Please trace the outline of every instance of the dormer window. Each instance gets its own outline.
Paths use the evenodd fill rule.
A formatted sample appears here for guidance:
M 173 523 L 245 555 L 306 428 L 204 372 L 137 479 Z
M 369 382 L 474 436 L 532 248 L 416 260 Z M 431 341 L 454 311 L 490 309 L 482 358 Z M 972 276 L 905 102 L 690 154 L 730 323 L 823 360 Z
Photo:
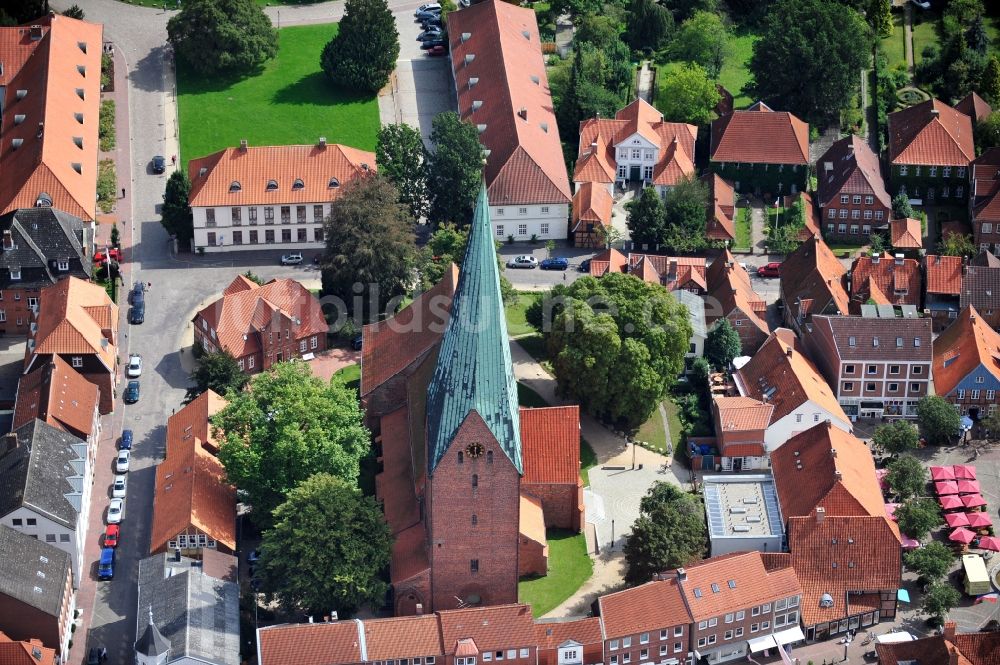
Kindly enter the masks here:
M 57 270 L 64 272 L 69 270 L 69 261 L 60 259 L 57 263 Z
M 10 278 L 12 281 L 21 279 L 21 268 L 18 266 L 12 266 L 10 269 Z
M 15 125 L 19 125 L 24 122 L 25 118 L 26 118 L 25 114 L 15 114 L 14 119 L 14 123 Z
M 242 187 L 239 181 L 233 181 L 231 184 L 229 189 L 230 193 L 238 192 L 241 191 Z
M 269 179 L 266 186 L 266 191 L 274 191 L 278 189 L 278 182 L 273 179 Z
M 340 186 L 340 181 L 335 177 L 331 177 L 329 180 L 328 184 L 328 188 L 339 188 Z
M 304 188 L 304 183 L 302 179 L 298 178 L 296 178 L 293 183 L 292 188 L 294 190 L 300 190 Z

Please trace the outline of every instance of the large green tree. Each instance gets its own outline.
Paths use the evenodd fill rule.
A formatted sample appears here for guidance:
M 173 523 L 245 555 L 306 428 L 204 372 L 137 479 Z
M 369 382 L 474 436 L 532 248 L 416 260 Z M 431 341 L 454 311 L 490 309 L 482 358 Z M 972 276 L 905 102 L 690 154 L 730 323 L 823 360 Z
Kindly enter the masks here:
M 933 624 L 939 626 L 943 625 L 945 618 L 950 610 L 959 604 L 962 595 L 949 583 L 938 582 L 931 585 L 924 594 L 922 604 L 922 610 L 930 616 L 929 621 Z
M 919 436 L 917 431 L 908 421 L 898 420 L 890 424 L 880 426 L 873 432 L 872 441 L 875 448 L 891 455 L 896 455 L 917 448 L 919 444 Z
M 914 212 L 909 200 L 908 195 L 902 192 L 893 197 L 892 202 L 893 213 L 896 218 L 910 218 L 914 217 Z
M 703 67 L 712 79 L 718 78 L 725 60 L 732 52 L 732 37 L 722 17 L 718 13 L 699 11 L 682 23 L 671 43 L 669 50 L 673 57 L 695 63 Z
M 180 246 L 185 247 L 193 238 L 193 217 L 189 202 L 190 182 L 185 170 L 173 171 L 167 181 L 161 211 L 161 223 L 170 235 L 176 238 Z
M 435 225 L 448 222 L 461 226 L 466 226 L 471 218 L 474 201 L 482 182 L 485 159 L 483 148 L 478 138 L 478 133 L 474 125 L 462 122 L 455 112 L 444 112 L 434 118 L 431 139 L 435 147 L 427 161 L 427 188 L 430 201 L 429 218 Z
M 917 418 L 921 432 L 928 442 L 934 444 L 946 444 L 954 437 L 958 435 L 961 423 L 959 414 L 955 407 L 939 396 L 929 396 L 920 400 L 917 405 Z
M 625 582 L 633 586 L 650 581 L 657 573 L 684 566 L 702 557 L 706 549 L 706 530 L 703 506 L 693 497 L 685 493 L 673 484 L 657 481 L 640 501 L 640 515 L 632 526 L 632 532 L 627 538 L 624 548 L 626 567 Z
M 707 185 L 695 177 L 691 176 L 682 179 L 667 192 L 664 203 L 666 233 L 662 243 L 681 253 L 689 253 L 703 249 L 708 242 L 705 236 L 706 230 L 708 195 Z
M 202 75 L 210 75 L 222 72 L 243 72 L 254 69 L 275 56 L 278 50 L 278 33 L 265 13 L 255 0 L 184 0 L 181 10 L 167 22 L 168 39 L 180 60 Z
M 398 192 L 386 178 L 380 175 L 370 175 L 350 183 L 333 203 L 326 224 L 326 249 L 322 264 L 323 295 L 338 297 L 348 313 L 367 322 L 373 318 L 394 311 L 399 299 L 406 294 L 412 281 L 412 271 L 417 257 L 413 230 L 415 222 L 404 205 L 399 202 Z
M 227 479 L 244 493 L 255 523 L 263 527 L 273 524 L 273 513 L 294 487 L 316 473 L 329 473 L 352 485 L 356 484 L 359 473 L 359 461 L 370 450 L 370 435 L 362 423 L 362 415 L 355 391 L 346 387 L 339 380 L 328 382 L 312 375 L 308 364 L 302 363 L 278 363 L 268 371 L 253 377 L 248 390 L 228 396 L 229 404 L 212 418 L 212 423 L 222 440 L 219 457 L 225 467 Z
M 990 147 L 1000 146 L 1000 111 L 991 113 L 988 117 L 977 123 L 974 129 L 977 150 L 980 154 Z
M 204 353 L 198 360 L 196 369 L 190 374 L 190 380 L 195 384 L 187 389 L 186 401 L 190 401 L 207 390 L 212 390 L 222 396 L 226 396 L 241 391 L 249 381 L 249 377 L 240 367 L 236 359 L 230 354 L 224 351 Z
M 888 472 L 885 479 L 887 484 L 896 495 L 904 501 L 922 494 L 926 488 L 928 480 L 927 471 L 921 461 L 910 455 L 902 455 L 888 464 Z M 911 430 L 912 426 L 907 425 Z
M 685 64 L 669 68 L 658 83 L 659 91 L 658 95 L 659 109 L 667 120 L 701 125 L 709 123 L 714 118 L 714 110 L 720 99 L 720 94 L 714 81 L 699 64 Z
M 878 38 L 883 39 L 890 37 L 893 32 L 893 21 L 891 12 L 892 0 L 870 0 L 866 14 L 873 31 Z
M 869 65 L 872 40 L 871 29 L 855 10 L 835 2 L 823 0 L 777 0 L 771 6 L 763 22 L 761 37 L 754 45 L 750 65 L 754 79 L 751 87 L 756 96 L 775 108 L 789 111 L 806 120 L 825 123 L 838 117 L 840 110 L 848 106 L 859 85 L 861 69 Z
M 904 553 L 903 560 L 907 568 L 914 572 L 926 583 L 933 583 L 938 581 L 948 574 L 954 562 L 955 555 L 949 547 L 940 541 L 933 541 L 921 547 Z
M 674 27 L 674 19 L 670 11 L 653 0 L 630 0 L 628 7 L 628 13 L 624 38 L 626 42 L 632 49 L 638 51 L 646 49 L 657 51 L 665 46 Z
M 708 334 L 706 339 L 704 352 L 706 360 L 716 369 L 720 371 L 725 371 L 736 357 L 740 355 L 742 349 L 740 337 L 727 318 L 721 318 Z
M 459 229 L 456 225 L 448 223 L 442 225 L 432 233 L 427 242 L 419 252 L 418 269 L 420 276 L 420 290 L 430 289 L 442 279 L 448 266 L 453 263 L 460 267 L 464 259 L 469 228 Z M 504 262 L 498 251 L 497 260 L 500 277 L 502 297 L 505 303 L 513 303 L 518 295 L 503 272 Z
M 346 0 L 344 14 L 340 21 L 337 33 L 325 47 L 321 55 L 321 68 L 336 85 L 347 89 L 376 92 L 386 85 L 399 55 L 399 37 L 394 18 L 385 0 Z
M 426 152 L 419 130 L 405 124 L 390 124 L 382 127 L 378 135 L 376 149 L 376 161 L 379 172 L 390 180 L 399 192 L 400 202 L 407 206 L 412 216 L 418 219 L 426 213 L 427 203 L 427 185 L 425 165 Z
M 983 96 L 987 102 L 993 105 L 1000 105 L 1000 61 L 995 55 L 991 55 L 984 70 L 983 76 L 979 88 Z
M 930 498 L 912 498 L 895 509 L 894 516 L 901 532 L 917 540 L 923 540 L 931 530 L 942 524 L 941 512 L 936 502 Z
M 581 41 L 575 42 L 573 56 L 554 67 L 549 78 L 555 112 L 561 138 L 574 146 L 578 139 L 580 122 L 595 117 L 613 117 L 614 113 L 624 105 L 631 85 L 633 75 L 628 47 L 620 39 L 616 38 L 605 43 L 597 44 Z
M 392 538 L 380 508 L 373 498 L 364 496 L 354 485 L 330 474 L 318 473 L 297 484 L 274 512 L 274 525 L 263 532 L 258 576 L 262 582 L 262 589 L 277 598 L 286 610 L 329 612 L 335 609 L 342 618 L 365 605 L 380 606 L 389 588 L 382 575 L 389 563 Z
M 941 240 L 938 244 L 938 250 L 939 254 L 947 256 L 954 256 L 971 257 L 977 255 L 977 249 L 971 234 L 965 234 L 949 232 L 944 234 Z
M 0 22 L 4 25 L 8 25 L 12 26 L 29 22 L 47 15 L 49 11 L 49 5 L 48 0 L 0 0 Z
M 658 195 L 654 187 L 648 187 L 643 189 L 641 194 L 627 203 L 626 208 L 628 215 L 626 222 L 632 241 L 640 246 L 645 245 L 653 247 L 662 242 L 666 235 L 666 217 L 662 198 Z

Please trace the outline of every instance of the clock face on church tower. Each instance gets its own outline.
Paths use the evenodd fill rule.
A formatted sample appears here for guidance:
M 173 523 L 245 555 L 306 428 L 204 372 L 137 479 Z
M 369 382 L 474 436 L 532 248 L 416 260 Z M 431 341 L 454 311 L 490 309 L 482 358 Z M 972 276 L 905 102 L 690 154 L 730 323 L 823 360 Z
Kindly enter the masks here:
M 482 456 L 484 452 L 484 446 L 480 443 L 476 442 L 468 445 L 466 449 L 466 452 L 470 458 L 478 458 Z

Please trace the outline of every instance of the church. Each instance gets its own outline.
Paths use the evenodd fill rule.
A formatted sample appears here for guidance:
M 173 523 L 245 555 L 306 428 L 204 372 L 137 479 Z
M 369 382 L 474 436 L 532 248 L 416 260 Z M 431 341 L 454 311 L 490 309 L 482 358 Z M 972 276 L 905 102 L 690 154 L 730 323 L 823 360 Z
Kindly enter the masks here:
M 519 577 L 546 574 L 548 550 L 546 528 L 580 531 L 585 521 L 579 459 L 580 431 L 578 406 L 523 408 L 518 403 L 486 191 L 480 189 L 461 270 L 452 264 L 441 281 L 391 318 L 363 327 L 361 398 L 379 464 L 375 490 L 394 538 L 390 568 L 396 616 L 467 607 L 516 603 Z

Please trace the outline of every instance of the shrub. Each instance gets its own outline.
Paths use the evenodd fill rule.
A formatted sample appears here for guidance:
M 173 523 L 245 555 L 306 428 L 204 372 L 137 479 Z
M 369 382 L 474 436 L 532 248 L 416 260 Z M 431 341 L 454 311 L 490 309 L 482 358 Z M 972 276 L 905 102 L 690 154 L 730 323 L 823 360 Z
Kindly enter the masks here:
M 101 210 L 106 213 L 111 212 L 116 198 L 117 188 L 117 178 L 114 161 L 110 159 L 104 159 L 99 162 L 98 171 L 97 188 L 98 204 Z
M 107 99 L 101 102 L 99 117 L 99 147 L 101 151 L 107 152 L 114 149 L 116 145 L 115 120 L 116 114 L 115 104 L 114 100 Z

